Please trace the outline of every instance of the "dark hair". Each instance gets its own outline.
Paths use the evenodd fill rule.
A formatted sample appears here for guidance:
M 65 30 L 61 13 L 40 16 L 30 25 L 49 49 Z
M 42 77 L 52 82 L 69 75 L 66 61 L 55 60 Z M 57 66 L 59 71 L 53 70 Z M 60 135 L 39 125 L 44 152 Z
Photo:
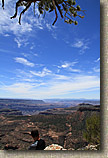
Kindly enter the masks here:
M 40 136 L 39 135 L 39 134 L 38 130 L 32 130 L 31 132 L 31 136 L 34 137 Z

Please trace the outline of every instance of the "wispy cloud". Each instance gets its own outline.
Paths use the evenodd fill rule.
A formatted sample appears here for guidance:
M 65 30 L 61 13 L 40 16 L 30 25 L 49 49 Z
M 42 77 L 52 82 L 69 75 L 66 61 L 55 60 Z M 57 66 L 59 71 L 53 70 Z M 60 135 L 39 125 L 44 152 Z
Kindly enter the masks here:
M 89 39 L 76 39 L 74 43 L 75 44 L 71 44 L 71 47 L 74 47 L 80 49 L 79 51 L 81 55 L 82 54 L 85 53 L 86 50 L 89 49 Z
M 12 51 L 4 49 L 0 49 L 0 52 L 7 53 L 12 53 Z
M 36 16 L 33 15 L 33 10 L 32 12 L 33 5 L 33 3 L 29 9 L 30 10 L 32 10 L 25 13 L 27 14 L 22 16 L 21 25 L 19 25 L 18 20 L 19 16 L 16 16 L 18 17 L 14 19 L 10 19 L 11 16 L 13 16 L 15 10 L 14 6 L 15 8 L 15 1 L 11 0 L 7 0 L 6 2 L 5 0 L 5 9 L 3 10 L 1 6 L 0 9 L 0 15 L 3 15 L 0 18 L 0 33 L 4 35 L 5 36 L 9 34 L 7 33 L 12 33 L 18 37 L 25 34 L 26 36 L 30 33 L 34 31 L 36 32 L 37 29 L 42 30 L 43 28 L 47 28 L 49 31 L 50 26 L 47 24 L 46 26 L 45 20 L 41 15 L 38 19 L 39 13 L 37 6 L 37 4 L 35 10 Z M 35 29 L 35 30 L 33 29 L 34 27 Z
M 67 68 L 71 66 L 73 66 L 77 63 L 79 62 L 72 62 L 64 61 L 62 65 L 57 67 L 60 68 Z
M 71 78 L 71 77 L 63 75 L 57 74 L 53 74 L 52 77 L 53 75 L 53 79 L 58 80 L 70 80 Z
M 34 72 L 36 71 L 30 71 L 31 74 L 36 76 L 43 77 L 44 77 L 51 74 L 52 72 L 53 71 L 49 70 L 45 67 L 45 69 L 44 67 L 42 71 Z
M 94 61 L 96 62 L 100 61 L 100 58 L 99 58 Z
M 6 2 L 5 0 L 5 8 L 7 8 L 3 10 L 1 6 L 0 11 L 0 15 L 2 15 L 0 18 L 0 27 L 1 25 L 0 29 L 0 33 L 6 35 L 7 33 L 11 33 L 11 32 L 16 35 L 18 36 L 25 33 L 25 32 L 29 32 L 32 31 L 32 25 L 23 20 L 23 25 L 20 26 L 18 23 L 18 19 L 15 19 L 11 20 L 10 18 L 13 14 L 14 8 L 13 10 L 14 2 L 11 0 L 10 0 Z
M 32 67 L 36 66 L 35 65 L 34 63 L 30 62 L 26 59 L 24 58 L 17 57 L 15 58 L 14 58 L 17 63 L 22 63 L 20 64 L 26 65 Z
M 78 72 L 79 73 L 83 71 L 79 69 L 75 69 L 70 67 L 69 70 L 69 71 L 74 72 Z
M 36 53 L 32 54 L 37 57 L 38 57 L 38 54 Z
M 64 94 L 78 91 L 82 91 L 90 89 L 99 87 L 99 78 L 98 78 L 95 76 L 78 76 L 78 77 L 76 76 L 73 80 L 69 80 L 65 82 L 57 83 L 56 83 L 53 85 L 52 85 L 51 89 L 52 91 L 57 93 L 57 94 L 61 93 L 59 94 Z
M 22 53 L 23 56 L 26 57 L 29 55 L 26 53 Z
M 77 40 L 76 43 L 75 42 L 72 46 L 77 48 L 81 48 L 84 44 L 82 40 Z
M 19 49 L 22 45 L 24 46 L 27 46 L 29 43 L 28 44 L 27 39 L 24 38 L 24 39 L 17 37 L 19 38 L 16 38 L 14 39 L 18 46 Z
M 81 70 L 73 68 L 73 66 L 74 66 L 79 62 L 72 62 L 64 61 L 60 66 L 56 66 L 60 69 L 65 69 L 72 72 L 81 72 Z
M 72 78 L 67 78 L 67 81 L 63 82 L 65 81 L 59 80 L 55 80 L 54 78 L 49 81 L 38 83 L 37 82 L 33 83 L 28 83 L 24 82 L 20 83 L 15 83 L 11 85 L 6 86 L 2 86 L 2 89 L 9 92 L 17 94 L 17 96 L 21 97 L 32 98 L 46 98 L 55 97 L 66 94 L 74 93 L 78 92 L 91 91 L 100 87 L 100 79 L 98 77 L 94 76 L 80 75 L 81 76 L 77 76 L 71 79 Z
M 48 30 L 52 30 L 52 28 L 50 24 L 46 23 L 46 28 L 47 26 Z
M 11 35 L 7 34 L 4 34 L 5 37 L 9 37 Z
M 100 72 L 100 68 L 94 67 L 93 70 L 95 72 Z
M 35 47 L 35 46 L 34 42 L 32 42 L 30 48 L 32 51 Z

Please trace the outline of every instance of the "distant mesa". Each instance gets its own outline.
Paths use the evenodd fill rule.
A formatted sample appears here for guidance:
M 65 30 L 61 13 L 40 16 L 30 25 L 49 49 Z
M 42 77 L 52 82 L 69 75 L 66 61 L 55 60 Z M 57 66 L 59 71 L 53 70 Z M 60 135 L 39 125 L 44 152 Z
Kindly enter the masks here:
M 77 104 L 79 105 L 75 106 L 64 108 L 59 108 L 49 109 L 39 113 L 41 115 L 47 115 L 62 114 L 70 114 L 74 112 L 81 111 L 79 112 L 88 111 L 95 111 L 100 112 L 100 105 L 94 105 L 86 103 L 80 103 L 82 104 Z
M 100 105 L 95 105 L 82 103 L 78 105 L 79 107 L 77 111 L 83 112 L 84 111 L 95 111 L 100 112 Z
M 0 103 L 9 103 L 7 104 L 12 103 L 23 103 L 30 104 L 28 103 L 33 104 L 44 104 L 46 103 L 42 100 L 38 100 L 26 99 L 0 99 Z
M 2 115 L 3 113 L 4 112 L 4 114 L 13 115 L 21 115 L 21 111 L 23 115 L 35 115 L 39 114 L 44 115 L 63 114 L 71 114 L 72 112 L 76 112 L 77 110 L 82 111 L 99 111 L 100 109 L 99 105 L 97 105 L 101 102 L 97 101 L 77 100 L 64 100 L 66 99 L 58 100 L 35 100 L 29 99 L 31 100 L 21 99 L 0 99 L 0 109 L 6 109 L 4 110 L 6 111 L 1 111 Z M 10 113 L 9 109 L 13 110 L 13 109 L 18 111 L 11 111 Z M 48 101 L 52 101 L 53 102 L 48 102 Z M 7 112 L 6 110 L 7 108 L 8 110 Z
M 10 109 L 0 109 L 0 114 L 5 115 L 22 115 L 22 112 L 18 110 Z

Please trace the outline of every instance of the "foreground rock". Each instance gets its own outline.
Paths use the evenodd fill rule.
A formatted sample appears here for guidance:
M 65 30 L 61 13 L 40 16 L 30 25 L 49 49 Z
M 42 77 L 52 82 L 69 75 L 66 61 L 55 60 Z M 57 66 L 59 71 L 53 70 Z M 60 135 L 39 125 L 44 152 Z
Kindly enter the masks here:
M 66 149 L 65 149 L 61 146 L 57 144 L 53 144 L 48 146 L 43 150 L 68 150 Z
M 57 144 L 53 144 L 48 146 L 43 150 L 76 150 L 72 148 L 68 149 L 65 149 L 61 146 Z M 89 145 L 82 148 L 76 149 L 79 150 L 99 150 L 100 146 L 99 144 L 97 145 L 90 145 L 89 143 Z
M 72 148 L 69 149 L 66 149 L 61 146 L 57 144 L 52 144 L 48 146 L 43 150 L 76 150 Z M 90 145 L 89 143 L 89 145 L 82 148 L 76 149 L 79 150 L 99 150 L 100 148 L 100 144 L 96 145 Z M 4 150 L 19 150 L 19 146 L 13 144 L 13 145 L 6 144 L 4 148 Z
M 100 144 L 96 145 L 91 145 L 89 144 L 88 146 L 81 148 L 77 149 L 80 150 L 100 150 Z

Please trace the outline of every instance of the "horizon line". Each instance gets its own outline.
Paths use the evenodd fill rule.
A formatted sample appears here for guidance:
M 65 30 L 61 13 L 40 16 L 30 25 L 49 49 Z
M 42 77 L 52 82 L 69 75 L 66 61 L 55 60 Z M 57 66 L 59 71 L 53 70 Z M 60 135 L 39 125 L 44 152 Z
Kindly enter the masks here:
M 26 98 L 1 98 L 0 96 L 0 99 L 7 99 L 20 100 L 99 100 L 100 102 L 100 99 L 95 98 L 89 99 L 91 98 L 46 98 L 40 99 Z

